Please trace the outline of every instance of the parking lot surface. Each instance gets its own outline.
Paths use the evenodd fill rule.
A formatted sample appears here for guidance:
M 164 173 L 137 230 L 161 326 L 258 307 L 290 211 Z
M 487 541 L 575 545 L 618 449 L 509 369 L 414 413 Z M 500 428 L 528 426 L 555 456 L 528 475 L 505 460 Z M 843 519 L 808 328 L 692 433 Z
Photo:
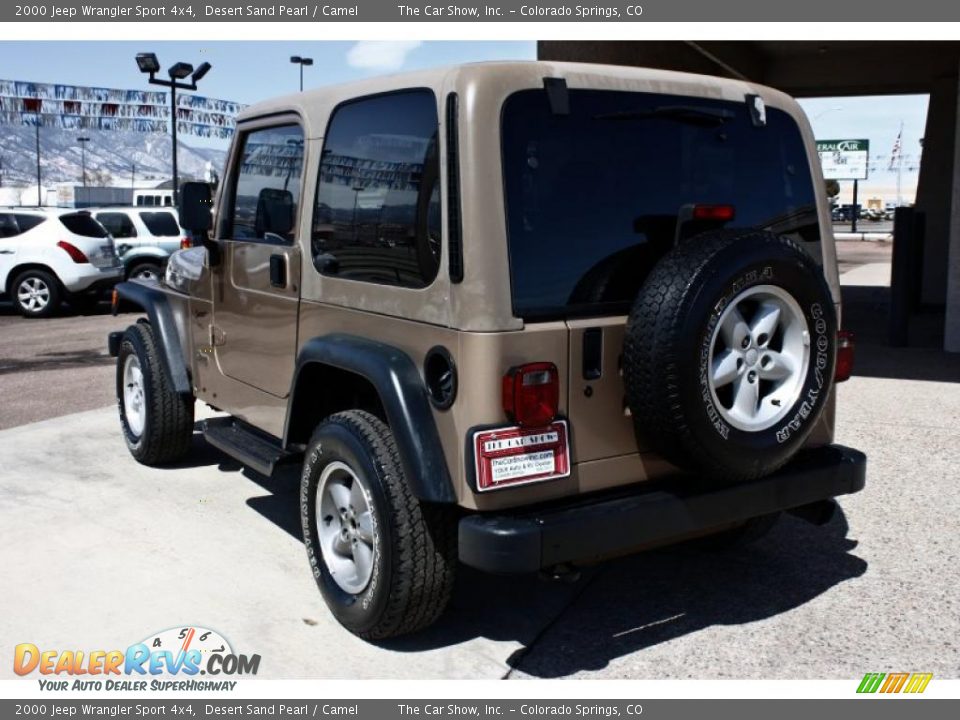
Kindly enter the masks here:
M 719 554 L 691 544 L 588 567 L 576 584 L 556 584 L 530 578 L 498 578 L 463 570 L 450 610 L 433 629 L 415 637 L 375 645 L 353 638 L 330 618 L 310 574 L 299 534 L 296 469 L 285 469 L 269 479 L 241 468 L 195 435 L 193 454 L 178 467 L 160 470 L 138 466 L 125 450 L 113 405 L 110 359 L 72 367 L 42 367 L 0 375 L 5 404 L 11 376 L 24 375 L 20 391 L 62 382 L 64 402 L 47 410 L 50 420 L 22 425 L 2 410 L 7 429 L 0 433 L 0 562 L 5 571 L 0 603 L 0 638 L 55 648 L 125 647 L 155 631 L 187 623 L 218 629 L 238 651 L 262 655 L 260 677 L 285 678 L 860 678 L 864 672 L 890 669 L 933 672 L 939 678 L 960 676 L 960 538 L 955 530 L 960 508 L 956 487 L 956 448 L 960 443 L 960 359 L 929 347 L 890 350 L 874 328 L 883 287 L 851 287 L 847 318 L 863 325 L 857 376 L 839 388 L 837 441 L 865 450 L 869 458 L 867 490 L 840 500 L 842 512 L 820 529 L 788 516 L 756 546 Z M 62 335 L 80 354 L 85 346 L 102 356 L 105 331 L 128 324 L 130 317 L 58 318 L 56 331 L 21 329 L 16 319 L 0 318 L 1 358 L 16 357 L 22 344 Z M 98 408 L 75 413 L 71 372 L 84 373 Z M 82 325 L 90 340 L 70 336 L 72 324 Z M 0 664 L 0 678 L 12 676 L 10 664 Z M 9 328 L 22 334 L 11 351 Z

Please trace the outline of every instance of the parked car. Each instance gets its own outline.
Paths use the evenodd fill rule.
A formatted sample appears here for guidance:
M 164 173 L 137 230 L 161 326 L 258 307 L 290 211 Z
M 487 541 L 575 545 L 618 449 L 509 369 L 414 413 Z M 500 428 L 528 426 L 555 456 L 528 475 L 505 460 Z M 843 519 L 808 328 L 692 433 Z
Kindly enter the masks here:
M 92 209 L 92 214 L 110 233 L 114 239 L 118 254 L 124 266 L 127 278 L 158 280 L 171 253 L 189 244 L 189 239 L 179 224 L 177 210 L 170 208 L 115 207 Z
M 113 241 L 104 227 L 86 211 L 59 209 L 9 207 L 0 209 L 0 291 L 9 298 L 24 317 L 44 317 L 53 314 L 64 300 L 75 306 L 84 307 L 98 300 L 103 293 L 123 278 L 123 268 L 116 253 Z
M 703 534 L 757 536 L 784 510 L 819 525 L 829 521 L 836 497 L 864 488 L 866 457 L 834 443 L 835 383 L 849 376 L 853 347 L 838 327 L 840 288 L 811 127 L 797 102 L 780 92 L 748 82 L 647 69 L 550 62 L 477 64 L 360 81 L 266 101 L 241 112 L 213 219 L 210 186 L 184 184 L 180 219 L 204 244 L 172 255 L 161 285 L 132 281 L 119 284 L 117 296 L 141 306 L 148 317 L 108 337 L 116 363 L 119 426 L 132 457 L 148 466 L 176 462 L 192 449 L 196 399 L 224 411 L 202 427 L 207 441 L 266 477 L 282 462 L 302 464 L 297 508 L 311 574 L 336 620 L 361 637 L 379 639 L 420 630 L 444 612 L 460 562 L 488 572 L 570 574 L 571 566 Z

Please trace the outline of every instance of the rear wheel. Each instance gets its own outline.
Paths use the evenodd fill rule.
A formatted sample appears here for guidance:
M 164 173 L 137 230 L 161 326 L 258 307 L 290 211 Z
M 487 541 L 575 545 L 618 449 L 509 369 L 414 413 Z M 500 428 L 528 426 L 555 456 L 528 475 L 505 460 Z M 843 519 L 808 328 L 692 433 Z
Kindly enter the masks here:
M 128 279 L 133 280 L 140 280 L 152 282 L 157 282 L 161 277 L 161 267 L 158 263 L 150 262 L 140 262 L 130 269 L 128 275 Z
M 381 420 L 366 412 L 355 410 L 332 415 L 317 428 L 307 450 L 301 481 L 301 521 L 310 565 L 325 601 L 337 620 L 347 629 L 365 639 L 383 639 L 413 632 L 430 625 L 442 614 L 451 596 L 457 559 L 455 518 L 451 508 L 420 503 L 413 495 L 404 476 L 393 434 Z
M 162 465 L 176 461 L 186 454 L 191 444 L 194 420 L 194 400 L 192 396 L 185 396 L 175 391 L 166 375 L 159 352 L 159 345 L 149 324 L 140 322 L 129 327 L 123 336 L 118 356 L 116 385 L 119 413 L 124 436 L 128 449 L 136 460 L 145 465 Z
M 16 308 L 24 317 L 33 318 L 49 317 L 56 311 L 60 304 L 61 298 L 60 286 L 57 280 L 51 273 L 41 270 L 27 270 L 16 277 L 11 286 L 11 297 Z

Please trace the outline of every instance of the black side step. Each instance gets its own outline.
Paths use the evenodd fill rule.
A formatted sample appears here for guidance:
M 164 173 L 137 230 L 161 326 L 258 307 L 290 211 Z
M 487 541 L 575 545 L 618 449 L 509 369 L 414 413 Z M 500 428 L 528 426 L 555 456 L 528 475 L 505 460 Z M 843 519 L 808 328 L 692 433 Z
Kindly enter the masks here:
M 271 476 L 276 466 L 284 462 L 297 458 L 299 454 L 286 451 L 280 445 L 279 441 L 231 417 L 209 419 L 203 423 L 203 435 L 210 444 L 224 452 L 242 464 L 267 477 Z

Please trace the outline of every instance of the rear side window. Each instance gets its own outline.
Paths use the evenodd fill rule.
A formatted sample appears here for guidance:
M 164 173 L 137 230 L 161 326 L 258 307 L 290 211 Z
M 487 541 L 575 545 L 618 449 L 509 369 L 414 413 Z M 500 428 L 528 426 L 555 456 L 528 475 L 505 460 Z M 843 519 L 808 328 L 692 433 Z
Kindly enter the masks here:
M 518 92 L 507 99 L 502 115 L 502 148 L 514 312 L 525 319 L 625 312 L 653 264 L 680 239 L 714 228 L 761 228 L 792 237 L 804 244 L 820 241 L 814 190 L 802 137 L 794 121 L 784 112 L 768 107 L 766 126 L 754 126 L 746 103 L 629 92 L 570 90 L 569 114 L 554 114 L 543 89 Z M 699 227 L 688 221 L 693 205 L 733 205 L 734 220 Z
M 21 233 L 31 230 L 46 221 L 46 217 L 37 215 L 17 213 L 14 213 L 13 216 L 18 226 Z
M 19 213 L 0 213 L 0 238 L 8 238 L 15 237 L 32 229 L 43 222 L 45 218 L 41 216 Z
M 419 289 L 430 284 L 438 274 L 441 252 L 441 205 L 438 148 L 438 120 L 435 96 L 428 90 L 412 90 L 365 98 L 342 105 L 334 112 L 329 125 L 320 166 L 312 228 L 312 250 L 316 269 L 327 276 Z
M 138 214 L 152 235 L 159 236 L 179 236 L 181 232 L 178 222 L 170 212 L 151 212 L 143 211 Z
M 20 231 L 17 222 L 12 214 L 0 213 L 0 238 L 7 238 L 14 237 L 20 234 Z
M 130 217 L 124 213 L 100 213 L 95 217 L 115 239 L 130 238 L 137 236 L 137 231 Z
M 72 213 L 59 216 L 60 222 L 71 232 L 80 236 L 96 238 L 104 238 L 108 234 L 105 228 L 95 219 L 87 213 Z
M 262 240 L 270 242 L 292 242 L 296 235 L 304 146 L 303 131 L 298 125 L 282 125 L 250 131 L 243 135 L 241 152 L 233 186 L 231 238 L 242 240 Z

